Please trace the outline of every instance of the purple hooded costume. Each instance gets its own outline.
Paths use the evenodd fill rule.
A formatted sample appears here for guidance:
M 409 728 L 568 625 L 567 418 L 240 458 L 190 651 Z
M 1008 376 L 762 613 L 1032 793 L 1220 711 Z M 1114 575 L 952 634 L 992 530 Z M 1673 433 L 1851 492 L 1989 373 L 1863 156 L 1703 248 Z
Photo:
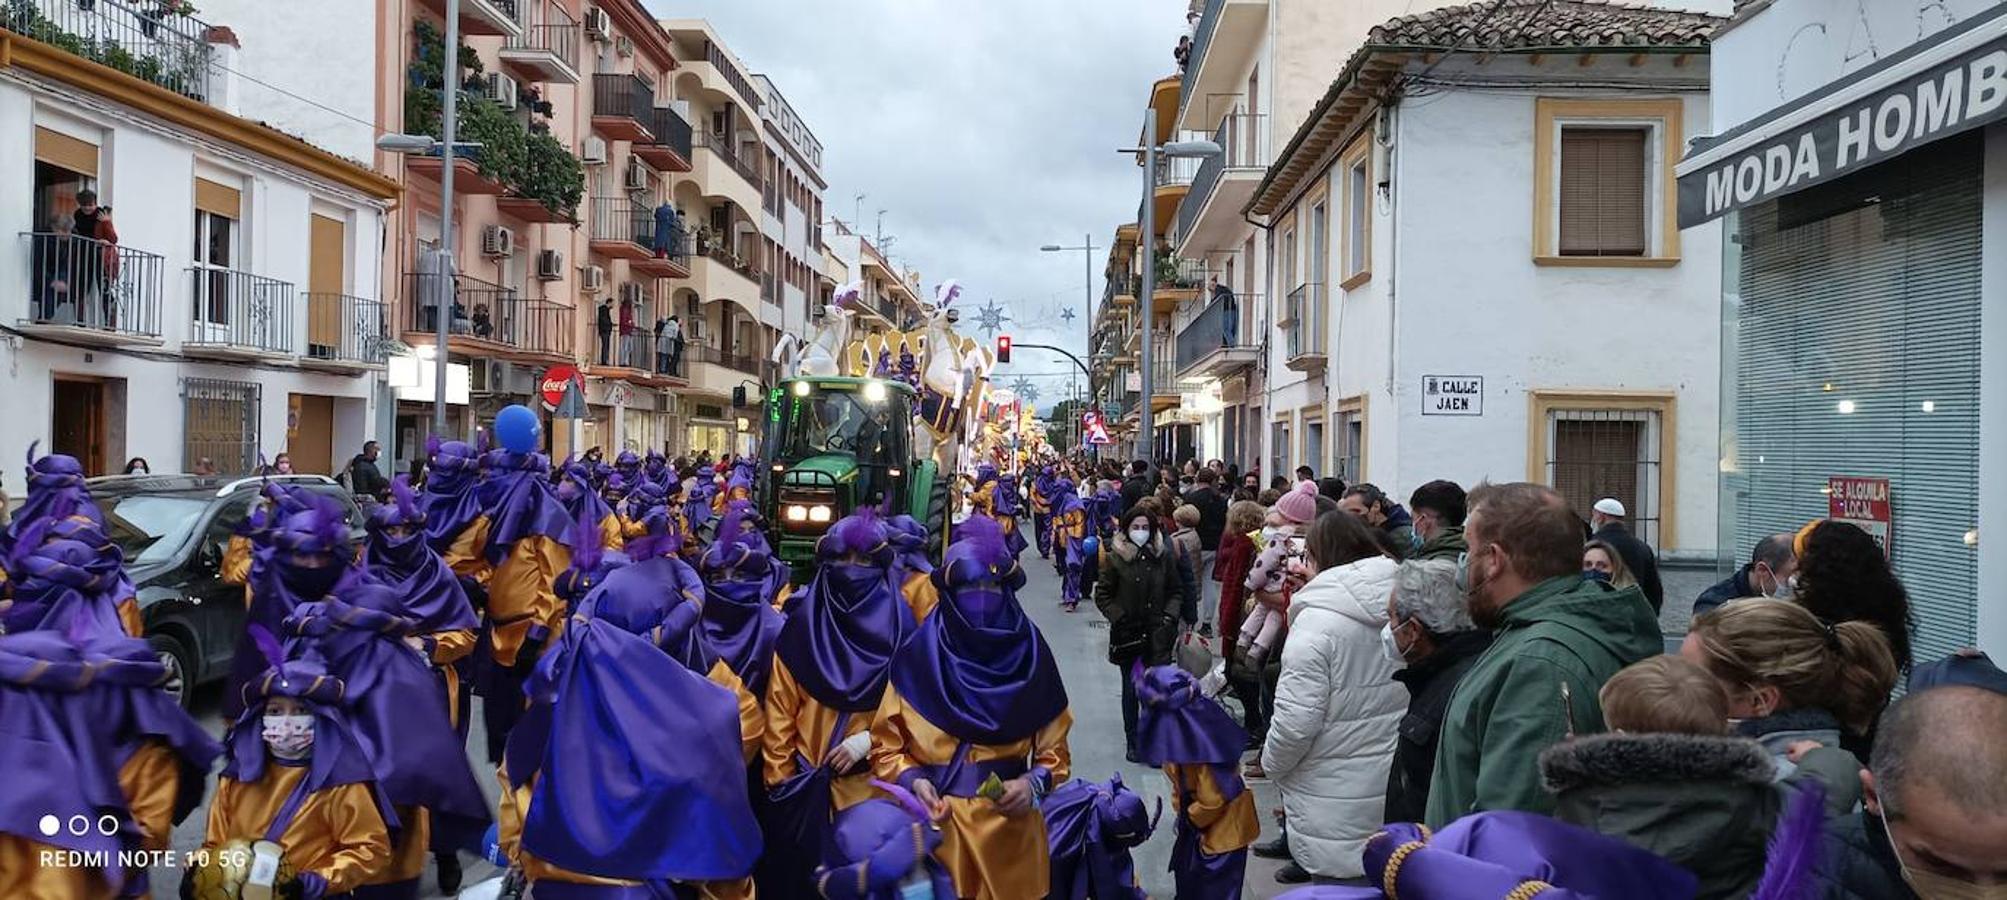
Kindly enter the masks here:
M 79 515 L 36 523 L 23 530 L 14 546 L 15 557 L 6 565 L 12 579 L 12 606 L 0 615 L 0 634 L 47 629 L 71 634 L 74 628 L 91 638 L 129 637 L 120 615 L 119 603 L 135 593 L 123 570 L 121 552 L 103 533 L 100 526 Z
M 10 525 L 0 536 L 0 560 L 8 559 L 24 530 L 44 520 L 58 520 L 73 515 L 83 516 L 102 527 L 104 517 L 93 500 L 85 483 L 84 469 L 76 458 L 62 454 L 49 454 L 37 459 L 34 454 L 37 445 L 32 442 L 28 449 L 26 470 L 27 492 L 22 506 L 14 512 Z
M 1283 900 L 1372 900 L 1401 897 L 1435 900 L 1475 900 L 1519 896 L 1558 900 L 1686 900 L 1696 895 L 1698 880 L 1687 870 L 1626 842 L 1536 814 L 1517 811 L 1489 811 L 1460 818 L 1432 835 L 1420 824 L 1390 824 L 1367 843 L 1364 853 L 1365 876 L 1375 887 L 1312 887 L 1286 893 Z
M 1152 667 L 1135 677 L 1139 709 L 1135 742 L 1141 761 L 1156 767 L 1175 766 L 1172 782 L 1176 815 L 1176 837 L 1169 866 L 1177 886 L 1177 897 L 1237 900 L 1245 877 L 1246 849 L 1210 854 L 1201 847 L 1202 829 L 1190 819 L 1189 808 L 1194 798 L 1184 774 L 1201 768 L 1206 769 L 1226 808 L 1247 793 L 1238 768 L 1247 740 L 1246 733 L 1217 702 L 1203 695 L 1195 678 L 1181 668 L 1169 665 Z M 1251 800 L 1245 816 L 1252 818 Z
M 1131 849 L 1144 843 L 1155 832 L 1156 820 L 1145 807 L 1141 798 L 1126 787 L 1118 773 L 1105 785 L 1074 778 L 1062 784 L 1046 797 L 1040 808 L 1046 820 L 1051 864 L 1049 900 L 1146 900 L 1134 871 Z M 1162 815 L 1162 799 L 1158 800 L 1157 815 Z
M 299 604 L 326 598 L 344 578 L 358 574 L 349 563 L 353 557 L 348 529 L 342 510 L 331 501 L 307 492 L 275 488 L 267 490 L 276 503 L 270 514 L 277 520 L 265 528 L 265 510 L 255 511 L 245 524 L 254 548 L 249 583 L 250 601 L 246 617 L 246 631 L 239 635 L 225 697 L 225 715 L 234 719 L 243 709 L 244 687 L 274 663 L 251 638 L 249 626 L 258 625 L 271 635 L 282 634 L 284 621 Z
M 741 510 L 732 510 L 721 519 L 713 541 L 700 558 L 698 568 L 703 580 L 705 599 L 702 611 L 703 631 L 711 647 L 739 677 L 755 696 L 764 697 L 775 645 L 786 618 L 772 605 L 779 587 L 775 582 L 775 561 Z M 785 566 L 781 567 L 780 585 L 786 583 Z
M 836 818 L 832 841 L 833 862 L 816 868 L 815 886 L 818 896 L 832 900 L 955 900 L 952 880 L 932 855 L 942 839 L 939 829 L 933 826 L 920 803 L 906 789 L 882 782 L 874 783 L 895 799 L 869 799 L 840 813 Z
M 479 454 L 473 446 L 458 440 L 432 445 L 429 455 L 430 462 L 419 504 L 425 523 L 426 541 L 439 554 L 447 553 L 465 530 L 472 525 L 482 512 L 477 486 L 482 473 Z

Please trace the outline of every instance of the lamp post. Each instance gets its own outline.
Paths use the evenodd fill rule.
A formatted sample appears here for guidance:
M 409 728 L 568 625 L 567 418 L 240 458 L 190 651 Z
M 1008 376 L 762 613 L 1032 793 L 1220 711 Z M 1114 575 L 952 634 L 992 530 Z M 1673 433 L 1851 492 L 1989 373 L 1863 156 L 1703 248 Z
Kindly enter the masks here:
M 1144 180 L 1139 218 L 1140 250 L 1142 257 L 1142 283 L 1138 298 L 1142 311 L 1140 367 L 1141 395 L 1138 410 L 1138 445 L 1154 460 L 1153 412 L 1152 408 L 1154 355 L 1153 340 L 1155 261 L 1154 190 L 1157 185 L 1157 160 L 1160 155 L 1169 158 L 1206 158 L 1219 155 L 1222 151 L 1221 145 L 1209 140 L 1175 141 L 1157 144 L 1154 137 L 1157 130 L 1155 108 L 1148 108 L 1145 113 L 1144 134 L 1151 142 L 1140 147 L 1120 148 L 1118 152 L 1143 155 Z
M 443 54 L 441 135 L 436 140 L 427 135 L 387 134 L 378 138 L 378 149 L 398 153 L 430 153 L 437 149 L 442 160 L 440 245 L 432 289 L 435 321 L 434 396 L 433 434 L 445 440 L 447 425 L 447 390 L 449 317 L 454 289 L 455 260 L 453 226 L 454 194 L 454 159 L 458 107 L 459 69 L 458 57 L 460 0 L 445 0 Z
M 1083 252 L 1084 266 L 1084 295 L 1083 316 L 1088 337 L 1087 348 L 1091 355 L 1092 349 L 1093 317 L 1092 290 L 1092 265 L 1095 248 L 1091 233 L 1084 236 L 1083 244 L 1079 246 L 1064 246 L 1057 244 L 1046 244 L 1040 248 L 1042 252 L 1068 252 L 1079 251 Z M 1076 408 L 1075 424 L 1077 428 L 1078 418 Z M 1090 374 L 1090 393 L 1092 393 L 1092 380 Z

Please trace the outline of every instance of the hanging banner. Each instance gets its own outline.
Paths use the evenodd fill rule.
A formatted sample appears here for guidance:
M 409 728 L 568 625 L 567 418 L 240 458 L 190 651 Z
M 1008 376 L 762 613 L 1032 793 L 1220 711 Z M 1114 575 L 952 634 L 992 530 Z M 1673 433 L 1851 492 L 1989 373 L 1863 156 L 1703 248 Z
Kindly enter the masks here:
M 1885 478 L 1833 476 L 1828 479 L 1829 513 L 1828 518 L 1857 526 L 1874 538 L 1888 557 L 1891 550 L 1892 524 L 1892 510 L 1890 480 Z

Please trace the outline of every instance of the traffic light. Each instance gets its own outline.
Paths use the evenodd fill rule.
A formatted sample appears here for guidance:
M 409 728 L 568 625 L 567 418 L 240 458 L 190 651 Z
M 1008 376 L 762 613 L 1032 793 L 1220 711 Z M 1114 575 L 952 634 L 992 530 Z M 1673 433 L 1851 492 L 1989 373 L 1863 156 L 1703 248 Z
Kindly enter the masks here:
M 1008 335 L 999 335 L 996 339 L 996 361 L 1000 363 L 1007 363 L 1011 361 L 1012 338 Z

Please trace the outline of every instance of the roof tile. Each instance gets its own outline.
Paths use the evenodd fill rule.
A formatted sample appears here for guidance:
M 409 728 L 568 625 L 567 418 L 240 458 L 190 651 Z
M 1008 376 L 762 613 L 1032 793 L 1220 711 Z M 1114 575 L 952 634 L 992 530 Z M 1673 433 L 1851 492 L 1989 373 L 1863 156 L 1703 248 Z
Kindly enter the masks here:
M 1502 0 L 1480 1 L 1396 18 L 1372 29 L 1366 44 L 1451 48 L 1467 51 L 1506 51 L 1548 48 L 1705 46 L 1712 31 L 1726 20 L 1714 15 L 1600 0 Z

